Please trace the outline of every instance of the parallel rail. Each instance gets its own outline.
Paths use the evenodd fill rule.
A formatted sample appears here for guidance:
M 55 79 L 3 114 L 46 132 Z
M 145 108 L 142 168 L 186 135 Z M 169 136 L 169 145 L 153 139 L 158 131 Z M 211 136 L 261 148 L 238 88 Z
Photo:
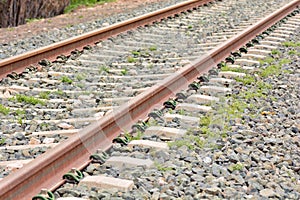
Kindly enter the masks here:
M 123 129 L 128 128 L 139 119 L 145 118 L 149 111 L 166 100 L 180 90 L 184 88 L 198 76 L 213 67 L 227 56 L 233 51 L 246 44 L 252 38 L 259 34 L 297 8 L 300 4 L 300 0 L 297 0 L 290 3 L 281 9 L 255 24 L 238 35 L 208 53 L 191 64 L 183 68 L 174 74 L 135 98 L 115 111 L 105 116 L 98 121 L 85 128 L 77 135 L 73 136 L 50 151 L 42 155 L 19 170 L 3 179 L 0 183 L 0 199 L 29 199 L 40 191 L 41 188 L 55 188 L 57 183 L 61 182 L 61 177 L 72 168 L 82 168 L 88 161 L 89 155 L 99 149 L 106 150 L 111 147 L 111 142 L 119 133 Z M 71 40 L 68 40 L 66 49 L 71 50 Z M 52 55 L 55 48 L 49 50 L 49 55 Z M 5 67 L 5 62 L 1 62 L 1 69 Z M 37 62 L 41 57 L 36 56 L 34 62 Z M 147 22 L 155 21 L 154 16 L 151 16 L 152 19 Z M 90 42 L 92 43 L 99 40 L 98 38 Z M 15 58 L 17 63 L 22 61 Z M 118 33 L 111 30 L 114 35 Z M 11 66 L 16 65 L 12 61 Z M 6 70 L 0 70 L 5 74 Z M 6 66 L 10 66 L 7 62 Z M 195 3 L 197 1 L 190 1 Z
M 13 72 L 21 73 L 28 66 L 37 64 L 42 59 L 54 60 L 58 55 L 67 54 L 76 49 L 80 50 L 84 47 L 88 45 L 94 45 L 95 43 L 107 38 L 138 27 L 158 21 L 161 19 L 195 8 L 213 1 L 211 0 L 192 0 L 180 3 L 176 5 L 172 6 L 140 16 L 118 23 L 114 24 L 110 26 L 86 33 L 54 44 L 35 50 L 10 58 L 0 61 L 0 79 Z

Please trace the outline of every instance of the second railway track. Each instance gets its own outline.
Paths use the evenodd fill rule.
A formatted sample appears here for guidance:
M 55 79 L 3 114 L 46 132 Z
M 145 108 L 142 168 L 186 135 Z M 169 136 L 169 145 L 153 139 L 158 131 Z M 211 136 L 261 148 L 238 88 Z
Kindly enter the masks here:
M 106 115 L 110 116 L 115 114 L 116 118 L 123 114 L 124 110 L 109 111 L 114 107 L 130 100 L 139 93 L 145 91 L 162 79 L 177 71 L 181 67 L 192 62 L 200 53 L 204 54 L 217 45 L 236 34 L 241 30 L 257 21 L 262 17 L 255 16 L 252 21 L 248 19 L 232 26 L 229 20 L 224 22 L 223 35 L 218 33 L 220 29 L 209 28 L 206 32 L 198 31 L 198 24 L 207 14 L 215 10 L 222 13 L 233 8 L 219 2 L 209 6 L 203 13 L 200 9 L 191 12 L 189 15 L 183 14 L 177 18 L 155 24 L 146 29 L 142 28 L 99 43 L 95 48 L 83 52 L 74 51 L 69 59 L 61 57 L 54 63 L 49 63 L 45 60 L 41 63 L 44 67 L 35 73 L 36 68 L 28 69 L 28 72 L 21 75 L 11 74 L 9 78 L 5 78 L 2 82 L 3 91 L 2 98 L 6 100 L 3 104 L 3 112 L 7 112 L 15 122 L 11 123 L 11 119 L 2 119 L 5 127 L 13 126 L 7 130 L 15 133 L 12 138 L 4 138 L 11 142 L 11 147 L 5 147 L 2 151 L 7 153 L 5 160 L 15 160 L 19 157 L 33 158 L 67 137 L 79 133 L 76 137 L 72 137 L 73 143 L 77 143 L 74 138 L 79 137 L 88 154 L 93 152 L 97 145 L 90 148 L 90 143 L 84 144 L 89 135 L 81 134 L 85 131 L 90 129 L 84 127 Z M 117 135 L 109 136 L 102 133 L 94 141 L 101 140 L 104 150 L 109 147 L 103 143 Z M 123 120 L 111 127 L 113 132 L 119 129 L 125 129 Z M 133 114 L 129 108 L 128 125 L 141 114 Z M 185 44 L 173 45 L 169 38 L 184 40 Z M 35 150 L 20 146 L 15 145 L 24 145 L 24 143 L 37 145 Z M 97 126 L 90 126 L 91 133 L 98 130 Z M 219 60 L 212 58 L 211 62 L 216 65 Z M 29 104 L 21 109 L 23 101 Z M 53 186 L 53 182 L 45 184 Z M 164 38 L 170 32 L 174 33 Z M 296 26 L 290 25 L 291 30 Z M 247 62 L 240 59 L 240 63 Z M 202 45 L 205 40 L 208 44 Z M 47 160 L 43 163 L 47 165 Z M 9 108 L 7 105 L 14 106 Z M 128 36 L 131 38 L 129 42 Z M 270 41 L 274 40 L 270 37 Z M 28 98 L 33 96 L 36 98 Z

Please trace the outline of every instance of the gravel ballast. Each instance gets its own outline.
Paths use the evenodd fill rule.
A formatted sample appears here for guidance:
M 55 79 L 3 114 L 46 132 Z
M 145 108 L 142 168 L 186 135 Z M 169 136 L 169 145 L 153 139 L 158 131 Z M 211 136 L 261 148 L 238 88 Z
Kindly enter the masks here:
M 189 136 L 170 143 L 170 151 L 136 147 L 131 149 L 116 143 L 110 156 L 128 156 L 138 158 L 150 159 L 154 161 L 155 167 L 148 169 L 141 167 L 126 169 L 120 169 L 116 167 L 96 164 L 91 165 L 84 171 L 84 175 L 92 175 L 103 174 L 113 177 L 133 180 L 136 184 L 131 192 L 101 191 L 95 188 L 89 191 L 84 187 L 75 186 L 71 184 L 66 184 L 54 193 L 58 196 L 73 196 L 94 199 L 240 199 L 300 199 L 300 158 L 298 150 L 300 146 L 300 106 L 299 102 L 300 74 L 299 66 L 300 46 L 300 36 L 298 27 L 298 33 L 290 38 L 290 42 L 285 42 L 275 50 L 265 59 L 260 61 L 260 66 L 251 70 L 242 70 L 248 75 L 243 79 L 238 79 L 229 86 L 232 90 L 232 95 L 225 97 L 219 102 L 212 104 L 214 111 L 210 114 L 199 114 L 200 126 L 195 126 L 188 131 Z M 163 126 L 182 128 L 178 120 L 174 120 L 170 123 L 158 121 L 152 123 Z M 160 137 L 141 137 L 145 139 L 161 141 Z M 196 137 L 201 138 L 201 142 L 193 141 Z M 177 112 L 169 110 L 168 112 Z M 178 141 L 187 141 L 186 143 Z
M 93 21 L 74 25 L 70 25 L 65 27 L 60 28 L 56 28 L 43 33 L 19 40 L 14 41 L 0 44 L 0 59 L 2 59 L 17 55 L 28 51 L 32 50 L 64 40 L 99 28 L 119 22 L 153 11 L 176 4 L 177 3 L 183 2 L 183 0 L 165 0 L 160 2 L 146 4 L 132 10 L 126 10 L 125 12 L 118 14 L 112 14 L 103 18 Z
M 237 19 L 230 23 L 230 18 L 223 13 L 216 13 L 210 12 L 210 18 L 204 20 L 201 25 L 205 26 L 206 30 L 199 37 L 196 24 L 188 24 L 182 23 L 178 29 L 182 27 L 186 27 L 184 32 L 180 32 L 186 42 L 179 49 L 173 46 L 168 49 L 158 48 L 150 52 L 137 51 L 139 52 L 126 52 L 130 55 L 135 54 L 140 54 L 145 57 L 137 59 L 137 63 L 123 69 L 119 66 L 128 58 L 123 56 L 111 56 L 113 59 L 103 54 L 95 49 L 84 52 L 84 55 L 69 59 L 68 64 L 80 63 L 79 59 L 87 59 L 88 54 L 104 55 L 103 63 L 110 66 L 108 76 L 99 78 L 99 70 L 101 76 L 107 73 L 106 68 L 100 68 L 95 70 L 87 69 L 88 74 L 84 76 L 80 76 L 79 70 L 72 66 L 67 67 L 59 62 L 50 66 L 44 67 L 41 73 L 30 72 L 24 75 L 24 79 L 15 80 L 7 78 L 2 81 L 3 86 L 16 85 L 29 88 L 29 90 L 21 93 L 27 96 L 34 96 L 47 103 L 44 104 L 30 104 L 23 102 L 16 101 L 15 93 L 18 92 L 13 90 L 9 91 L 11 97 L 2 101 L 3 106 L 15 108 L 10 110 L 8 120 L 3 114 L 2 118 L 1 137 L 4 141 L 0 146 L 9 145 L 23 145 L 29 143 L 34 139 L 34 143 L 44 143 L 45 138 L 50 139 L 56 143 L 67 138 L 55 135 L 36 137 L 30 135 L 36 131 L 44 131 L 65 130 L 84 127 L 91 122 L 86 121 L 77 121 L 69 122 L 64 120 L 68 118 L 84 118 L 94 116 L 94 114 L 103 114 L 105 111 L 98 112 L 100 106 L 113 105 L 119 105 L 120 103 L 106 99 L 119 97 L 124 97 L 124 92 L 128 91 L 133 93 L 127 96 L 133 97 L 138 93 L 134 89 L 152 85 L 156 82 L 148 83 L 154 79 L 160 79 L 159 74 L 166 73 L 164 70 L 170 70 L 169 73 L 173 73 L 172 68 L 173 64 L 169 64 L 168 58 L 179 58 L 174 67 L 182 67 L 184 60 L 180 61 L 181 57 L 194 55 L 198 57 L 197 52 L 192 52 L 192 43 L 201 40 L 200 43 L 208 42 L 205 38 L 205 34 L 211 35 L 215 32 L 222 31 L 238 26 L 239 22 L 246 20 L 252 15 L 245 8 L 254 4 L 247 1 L 237 4 L 244 9 L 239 10 L 235 7 L 225 6 L 225 10 Z M 9 152 L 3 151 L 2 161 L 9 160 L 33 158 L 44 152 L 45 149 L 34 151 L 29 155 L 26 151 L 11 151 Z M 105 41 L 100 44 L 109 49 L 122 52 L 118 49 L 113 49 L 113 47 L 125 41 L 125 40 L 130 33 Z M 132 76 L 152 74 L 158 74 L 148 80 L 146 77 L 136 81 L 127 79 L 113 78 L 110 76 L 115 74 L 126 77 L 126 75 Z M 262 15 L 269 5 L 258 1 L 254 6 L 261 8 L 259 15 Z M 166 25 L 174 26 L 178 21 L 178 17 L 169 21 L 156 25 L 168 26 Z M 49 93 L 41 93 L 32 89 L 36 87 L 54 90 Z M 143 28 L 134 32 L 132 35 L 138 36 L 143 33 Z M 149 28 L 149 36 L 153 32 L 157 31 L 155 26 Z M 109 81 L 110 84 L 97 85 L 93 83 L 103 82 Z M 160 40 L 164 45 L 168 44 L 168 40 Z M 72 73 L 60 76 L 58 72 Z M 17 139 L 20 136 L 27 138 L 21 141 Z M 76 67 L 88 67 L 84 64 L 80 64 Z M 116 69 L 112 66 L 112 62 L 117 63 Z M 223 14 L 223 19 L 216 20 Z M 155 57 L 149 60 L 147 56 L 151 56 Z M 175 123 L 171 123 L 166 126 L 173 126 Z M 145 64 L 149 66 L 145 71 Z M 66 98 L 73 99 L 67 102 Z M 135 48 L 138 44 L 134 42 Z M 205 13 L 205 8 L 201 8 Z M 42 98 L 44 95 L 49 97 Z M 219 2 L 220 5 L 225 2 Z M 152 46 L 146 46 L 150 49 Z M 78 110 L 82 108 L 87 110 Z M 7 175 L 7 171 L 3 175 Z

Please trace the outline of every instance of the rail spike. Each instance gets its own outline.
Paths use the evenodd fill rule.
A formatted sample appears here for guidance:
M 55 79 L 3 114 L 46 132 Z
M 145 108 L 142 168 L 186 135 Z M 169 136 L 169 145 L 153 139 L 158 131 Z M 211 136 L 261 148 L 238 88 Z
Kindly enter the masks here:
M 41 189 L 41 192 L 37 195 L 32 198 L 32 200 L 55 200 L 55 198 L 54 194 L 50 191 L 46 189 Z
M 79 182 L 83 177 L 83 176 L 82 172 L 76 169 L 77 168 L 72 168 L 71 171 L 63 175 L 63 179 L 67 181 L 68 182 L 75 183 L 79 183 Z

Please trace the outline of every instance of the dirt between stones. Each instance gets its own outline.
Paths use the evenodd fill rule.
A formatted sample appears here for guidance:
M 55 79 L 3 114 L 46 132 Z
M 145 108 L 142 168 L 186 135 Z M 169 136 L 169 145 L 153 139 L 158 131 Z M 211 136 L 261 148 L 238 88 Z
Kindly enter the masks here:
M 66 26 L 92 21 L 110 16 L 115 14 L 120 13 L 131 10 L 144 5 L 151 3 L 161 2 L 161 0 L 118 0 L 111 3 L 107 3 L 93 7 L 83 7 L 72 12 L 67 14 L 63 14 L 55 17 L 43 19 L 35 21 L 16 27 L 0 28 L 0 43 L 7 43 L 11 41 L 17 40 L 41 33 L 42 32 L 46 32 L 51 30 L 56 29 L 62 28 Z

